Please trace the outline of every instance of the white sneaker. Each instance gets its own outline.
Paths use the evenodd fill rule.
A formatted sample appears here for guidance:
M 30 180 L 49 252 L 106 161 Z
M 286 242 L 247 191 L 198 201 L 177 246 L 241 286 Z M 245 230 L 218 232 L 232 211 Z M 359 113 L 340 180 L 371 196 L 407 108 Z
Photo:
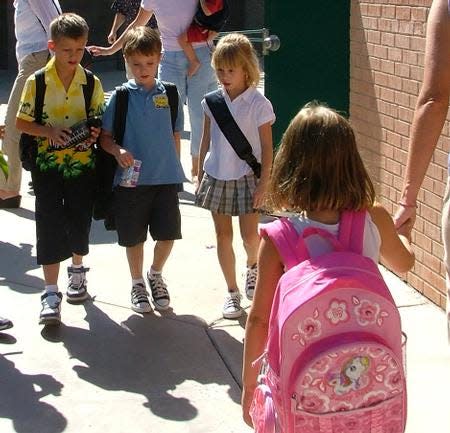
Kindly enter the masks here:
M 61 306 L 62 294 L 59 292 L 45 292 L 41 297 L 41 302 L 42 308 L 40 314 L 39 324 L 48 325 L 58 325 L 61 321 Z
M 240 304 L 241 299 L 241 295 L 239 291 L 235 291 L 233 292 L 229 292 L 228 296 L 225 298 L 225 302 L 224 304 L 222 313 L 224 318 L 231 319 L 239 318 L 242 315 L 243 311 Z
M 255 264 L 251 267 L 247 268 L 246 276 L 245 289 L 246 296 L 248 300 L 253 300 L 254 292 L 256 284 L 257 274 L 258 274 L 257 265 Z
M 81 302 L 85 300 L 89 297 L 87 290 L 87 286 L 86 273 L 90 269 L 83 266 L 79 268 L 69 267 L 67 268 L 69 279 L 68 287 L 66 293 L 66 298 L 67 302 L 72 303 L 77 303 Z
M 138 283 L 133 285 L 131 293 L 131 309 L 136 312 L 141 313 L 148 313 L 152 311 L 148 296 L 150 294 L 146 290 L 145 283 Z

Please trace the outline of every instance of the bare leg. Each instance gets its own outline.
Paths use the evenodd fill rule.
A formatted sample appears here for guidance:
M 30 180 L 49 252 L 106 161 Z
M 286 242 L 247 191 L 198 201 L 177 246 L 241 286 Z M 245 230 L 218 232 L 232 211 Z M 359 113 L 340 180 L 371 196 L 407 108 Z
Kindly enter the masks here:
M 243 245 L 246 251 L 247 255 L 247 267 L 251 267 L 256 263 L 258 251 L 260 240 L 257 230 L 258 223 L 259 219 L 259 215 L 256 213 L 252 213 L 239 216 L 239 220 L 241 236 L 243 241 Z
M 188 76 L 191 77 L 198 71 L 201 66 L 201 64 L 197 57 L 193 47 L 188 41 L 186 32 L 178 36 L 178 41 L 184 52 L 187 58 L 189 63 L 188 72 Z
M 143 242 L 131 247 L 126 247 L 126 251 L 130 272 L 132 279 L 138 279 L 142 278 L 142 274 L 144 253 L 144 244 Z
M 152 266 L 152 269 L 157 272 L 161 272 L 172 250 L 174 244 L 174 240 L 167 240 L 165 241 L 157 241 L 154 248 L 154 254 Z
M 54 263 L 56 264 L 43 265 L 43 269 L 45 284 L 48 285 L 57 285 L 58 281 L 59 271 L 60 267 L 60 263 Z
M 219 262 L 229 291 L 236 291 L 238 287 L 236 279 L 235 264 L 235 256 L 232 244 L 233 240 L 232 217 L 228 215 L 213 213 L 212 214 L 215 226 L 217 242 L 217 253 Z

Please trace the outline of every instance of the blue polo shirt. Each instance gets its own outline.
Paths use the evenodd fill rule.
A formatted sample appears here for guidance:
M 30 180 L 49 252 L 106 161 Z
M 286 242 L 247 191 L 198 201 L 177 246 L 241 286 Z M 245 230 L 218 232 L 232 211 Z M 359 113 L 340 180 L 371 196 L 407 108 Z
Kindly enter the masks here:
M 165 89 L 161 82 L 157 79 L 154 87 L 148 90 L 136 84 L 134 80 L 130 80 L 123 85 L 129 90 L 128 107 L 124 136 L 122 147 L 130 151 L 134 158 L 142 161 L 139 178 L 138 185 L 178 184 L 187 181 L 184 174 L 180 161 L 176 153 L 171 121 L 171 116 Z M 107 105 L 102 118 L 102 128 L 113 135 L 114 116 L 116 97 L 116 92 L 114 91 Z M 123 170 L 119 166 L 115 175 L 114 186 L 118 184 L 122 175 Z M 183 128 L 179 114 L 175 123 L 175 131 L 179 132 Z M 179 101 L 178 114 L 183 109 L 180 99 Z

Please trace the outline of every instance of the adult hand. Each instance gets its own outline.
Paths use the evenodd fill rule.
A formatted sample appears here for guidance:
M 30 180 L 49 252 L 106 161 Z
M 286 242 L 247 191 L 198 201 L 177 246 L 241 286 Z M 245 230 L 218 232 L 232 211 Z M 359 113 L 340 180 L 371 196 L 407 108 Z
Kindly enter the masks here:
M 399 205 L 393 219 L 396 228 L 399 234 L 403 235 L 410 239 L 412 230 L 416 219 L 416 206 L 407 207 Z
M 113 54 L 114 52 L 111 48 L 111 47 L 89 46 L 87 49 L 94 57 L 103 56 L 107 56 Z
M 116 41 L 117 37 L 117 36 L 116 32 L 110 32 L 110 33 L 107 38 L 108 42 L 111 44 L 112 44 Z

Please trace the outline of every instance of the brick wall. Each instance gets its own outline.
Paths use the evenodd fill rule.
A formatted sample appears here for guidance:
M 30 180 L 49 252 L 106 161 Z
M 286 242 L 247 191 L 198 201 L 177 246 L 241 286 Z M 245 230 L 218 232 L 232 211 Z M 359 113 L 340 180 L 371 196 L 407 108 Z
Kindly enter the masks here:
M 432 0 L 351 0 L 351 18 L 350 117 L 357 134 L 360 150 L 374 180 L 381 203 L 393 214 L 400 195 L 408 148 L 408 140 L 415 105 L 423 76 L 423 69 L 426 22 Z M 419 195 L 418 215 L 413 235 L 416 257 L 416 264 L 412 271 L 401 277 L 441 307 L 445 307 L 445 273 L 442 261 L 443 251 L 440 235 L 441 208 L 447 174 L 447 156 L 449 149 L 449 125 L 447 121 Z

